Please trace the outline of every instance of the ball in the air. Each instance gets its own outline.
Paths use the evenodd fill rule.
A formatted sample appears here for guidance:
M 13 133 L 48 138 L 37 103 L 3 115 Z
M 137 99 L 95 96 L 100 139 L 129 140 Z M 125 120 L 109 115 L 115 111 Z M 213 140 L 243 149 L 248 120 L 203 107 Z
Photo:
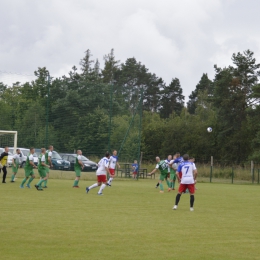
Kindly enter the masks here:
M 208 132 L 212 132 L 212 128 L 210 127 L 208 127 L 207 130 Z

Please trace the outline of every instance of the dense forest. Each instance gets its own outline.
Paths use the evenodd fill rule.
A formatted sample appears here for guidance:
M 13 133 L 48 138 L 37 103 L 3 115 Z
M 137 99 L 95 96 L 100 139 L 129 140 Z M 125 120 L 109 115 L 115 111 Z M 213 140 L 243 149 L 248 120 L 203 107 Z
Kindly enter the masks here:
M 128 155 L 130 159 L 137 158 L 139 138 L 141 138 L 141 150 L 143 154 L 143 159 L 152 160 L 157 155 L 165 156 L 176 152 L 187 153 L 197 158 L 197 161 L 207 161 L 212 154 L 216 160 L 241 164 L 247 160 L 260 161 L 260 86 L 258 81 L 260 74 L 260 65 L 256 61 L 253 51 L 247 50 L 242 53 L 238 52 L 232 55 L 232 66 L 221 68 L 215 65 L 215 79 L 209 79 L 207 73 L 203 74 L 189 97 L 189 101 L 186 106 L 180 80 L 174 74 L 170 84 L 166 84 L 163 79 L 150 72 L 146 66 L 134 58 L 129 58 L 123 63 L 117 60 L 112 49 L 110 53 L 104 56 L 104 65 L 102 69 L 98 60 L 93 60 L 91 51 L 87 50 L 79 64 L 79 69 L 74 65 L 68 75 L 60 78 L 52 78 L 46 67 L 40 68 L 35 72 L 36 79 L 30 82 L 23 83 L 15 82 L 10 87 L 0 82 L 1 130 L 18 130 L 18 147 L 42 147 L 47 142 L 54 145 L 56 150 L 62 152 L 71 152 L 77 149 L 82 149 L 84 154 L 101 156 L 107 149 L 122 149 L 122 154 Z M 206 129 L 210 125 L 213 129 L 213 133 L 207 133 Z M 141 137 L 138 136 L 141 128 Z M 131 120 L 133 124 L 129 127 Z

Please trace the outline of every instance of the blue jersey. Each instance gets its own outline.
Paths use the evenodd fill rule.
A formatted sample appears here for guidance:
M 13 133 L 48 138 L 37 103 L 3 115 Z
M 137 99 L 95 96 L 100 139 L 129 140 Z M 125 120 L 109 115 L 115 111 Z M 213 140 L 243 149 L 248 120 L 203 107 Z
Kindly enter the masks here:
M 172 162 L 177 164 L 178 164 L 178 165 L 183 162 L 183 157 L 179 157 L 177 158 Z
M 133 163 L 132 166 L 133 167 L 132 171 L 134 172 L 138 172 L 139 167 L 138 164 Z

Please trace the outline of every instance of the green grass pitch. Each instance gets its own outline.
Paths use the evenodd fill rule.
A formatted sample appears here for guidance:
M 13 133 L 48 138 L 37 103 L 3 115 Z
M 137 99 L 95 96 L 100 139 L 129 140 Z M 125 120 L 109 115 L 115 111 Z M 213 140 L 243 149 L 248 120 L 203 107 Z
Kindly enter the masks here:
M 142 259 L 157 260 L 180 259 L 260 259 L 260 215 L 259 186 L 243 185 L 198 183 L 195 198 L 194 212 L 189 212 L 189 194 L 183 194 L 177 211 L 172 210 L 175 199 L 176 191 L 166 192 L 162 194 L 155 188 L 156 180 L 147 179 L 138 181 L 119 179 L 114 181 L 112 187 L 105 188 L 103 196 L 97 196 L 98 188 L 91 190 L 88 195 L 84 189 L 95 181 L 79 181 L 80 189 L 72 189 L 73 180 L 66 180 L 50 179 L 48 183 L 49 188 L 43 192 L 39 192 L 34 187 L 36 180 L 32 182 L 31 189 L 20 189 L 21 177 L 14 183 L 0 184 L 1 203 L 0 220 L 0 259 L 10 260 L 15 259 L 92 259 Z

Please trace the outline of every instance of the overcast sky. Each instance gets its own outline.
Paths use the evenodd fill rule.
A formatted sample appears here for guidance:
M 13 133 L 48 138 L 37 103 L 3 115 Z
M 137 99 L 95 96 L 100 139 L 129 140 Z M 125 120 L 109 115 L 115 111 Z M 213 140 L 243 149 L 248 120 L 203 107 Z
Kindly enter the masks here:
M 195 87 L 203 73 L 208 73 L 210 79 L 214 78 L 214 64 L 223 67 L 231 64 L 231 57 L 233 53 L 249 49 L 253 51 L 258 62 L 260 62 L 260 35 L 259 31 L 260 19 L 260 1 L 252 0 L 122 0 L 0 0 L 0 71 L 5 71 L 27 74 L 32 74 L 39 67 L 47 67 L 52 76 L 61 76 L 68 73 L 73 65 L 79 67 L 79 62 L 88 48 L 92 51 L 93 58 L 97 58 L 103 64 L 103 55 L 109 53 L 114 48 L 116 58 L 122 62 L 129 58 L 134 57 L 148 68 L 153 73 L 162 78 L 168 85 L 173 77 L 179 78 L 187 101 L 187 97 Z M 0 80 L 4 73 L 0 73 Z

